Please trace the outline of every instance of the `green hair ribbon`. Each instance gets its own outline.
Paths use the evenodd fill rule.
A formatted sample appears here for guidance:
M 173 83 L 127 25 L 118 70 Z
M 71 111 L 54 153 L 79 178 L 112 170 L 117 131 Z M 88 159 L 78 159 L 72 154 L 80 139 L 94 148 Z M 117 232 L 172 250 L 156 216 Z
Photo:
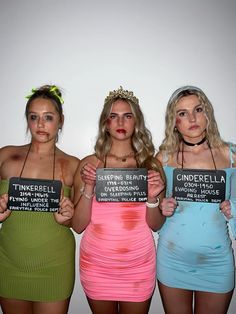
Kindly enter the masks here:
M 38 90 L 34 88 L 31 90 L 31 94 L 30 94 L 25 97 L 26 99 L 30 99 L 34 94 L 34 93 Z
M 50 89 L 49 91 L 55 95 L 53 96 L 56 96 L 59 100 L 62 105 L 64 102 L 63 98 L 58 94 L 57 90 L 58 90 L 57 86 L 53 85 Z
M 51 93 L 56 97 L 57 97 L 61 104 L 65 103 L 64 102 L 63 98 L 58 94 L 58 90 L 57 86 L 54 85 L 50 87 L 49 92 Z M 31 91 L 31 94 L 30 94 L 25 97 L 26 99 L 30 99 L 37 91 L 40 91 L 40 89 L 36 89 L 34 87 Z

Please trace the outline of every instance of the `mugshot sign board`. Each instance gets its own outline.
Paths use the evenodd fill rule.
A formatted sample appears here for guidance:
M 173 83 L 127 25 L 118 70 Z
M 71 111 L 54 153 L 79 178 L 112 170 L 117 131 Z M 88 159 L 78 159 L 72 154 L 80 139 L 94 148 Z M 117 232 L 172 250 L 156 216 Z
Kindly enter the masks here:
M 222 170 L 216 170 L 182 169 L 175 169 L 173 173 L 173 197 L 178 201 L 206 202 L 213 203 L 220 203 L 225 200 L 226 171 Z
M 98 202 L 143 202 L 147 201 L 147 169 L 145 168 L 98 168 L 96 172 L 96 198 Z
M 9 184 L 9 194 L 8 207 L 10 210 L 17 211 L 45 212 L 55 212 L 59 209 L 59 205 L 62 185 L 61 181 L 57 180 L 51 180 L 35 179 L 27 178 L 11 177 Z

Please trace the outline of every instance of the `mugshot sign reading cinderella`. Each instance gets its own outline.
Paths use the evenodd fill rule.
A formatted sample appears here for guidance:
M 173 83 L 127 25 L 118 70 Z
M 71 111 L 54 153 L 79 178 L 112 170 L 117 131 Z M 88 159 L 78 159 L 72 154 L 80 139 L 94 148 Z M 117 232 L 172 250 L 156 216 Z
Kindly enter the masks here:
M 173 173 L 173 197 L 178 201 L 206 202 L 213 203 L 220 203 L 225 200 L 226 171 L 222 170 L 218 170 L 180 169 L 175 169 Z
M 99 202 L 143 202 L 147 201 L 147 168 L 100 168 L 96 170 L 96 200 Z
M 54 212 L 58 211 L 59 207 L 62 184 L 60 180 L 48 180 L 27 178 L 11 177 L 9 183 L 9 194 L 8 207 L 10 210 L 17 211 L 45 212 Z

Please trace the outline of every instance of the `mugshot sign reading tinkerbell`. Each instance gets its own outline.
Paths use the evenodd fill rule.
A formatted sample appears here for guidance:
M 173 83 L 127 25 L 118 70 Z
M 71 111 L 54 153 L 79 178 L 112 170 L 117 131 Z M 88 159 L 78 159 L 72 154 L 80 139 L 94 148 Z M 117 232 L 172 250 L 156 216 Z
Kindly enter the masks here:
M 8 207 L 10 210 L 17 211 L 46 212 L 54 212 L 58 211 L 59 207 L 61 192 L 62 185 L 61 181 L 57 180 L 49 180 L 26 178 L 12 177 L 9 181 L 9 188 L 8 192 L 9 196 L 8 203 Z
M 96 171 L 96 200 L 99 202 L 143 202 L 147 201 L 147 168 L 99 168 Z
M 224 170 L 220 170 L 186 169 L 175 169 L 173 173 L 173 197 L 178 201 L 204 202 L 213 203 L 220 203 L 225 200 L 226 173 Z

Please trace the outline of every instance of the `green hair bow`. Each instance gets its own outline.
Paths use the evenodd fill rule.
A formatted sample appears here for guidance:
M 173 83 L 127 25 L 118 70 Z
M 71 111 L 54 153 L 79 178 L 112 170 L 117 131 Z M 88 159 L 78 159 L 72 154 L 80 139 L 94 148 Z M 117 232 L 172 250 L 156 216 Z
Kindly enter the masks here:
M 50 87 L 49 92 L 53 94 L 56 98 L 57 97 L 61 104 L 65 103 L 64 102 L 63 98 L 58 94 L 58 90 L 57 86 L 54 85 Z M 27 99 L 29 99 L 38 91 L 40 90 L 38 89 L 33 88 L 31 91 L 31 94 L 30 94 L 25 97 Z

